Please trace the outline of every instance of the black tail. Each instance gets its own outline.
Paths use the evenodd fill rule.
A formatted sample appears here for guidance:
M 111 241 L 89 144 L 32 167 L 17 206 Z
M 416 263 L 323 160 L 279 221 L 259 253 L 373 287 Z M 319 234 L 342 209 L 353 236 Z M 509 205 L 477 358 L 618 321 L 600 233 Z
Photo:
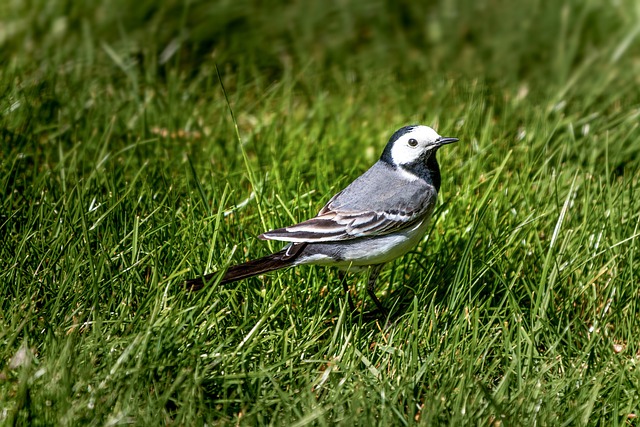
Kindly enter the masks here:
M 233 282 L 272 271 L 293 266 L 302 249 L 306 246 L 306 243 L 294 243 L 280 251 L 267 256 L 228 268 L 226 272 L 219 282 L 221 284 Z M 192 291 L 196 291 L 201 289 L 207 284 L 213 281 L 221 272 L 215 272 L 196 278 L 187 280 L 184 284 L 186 288 Z

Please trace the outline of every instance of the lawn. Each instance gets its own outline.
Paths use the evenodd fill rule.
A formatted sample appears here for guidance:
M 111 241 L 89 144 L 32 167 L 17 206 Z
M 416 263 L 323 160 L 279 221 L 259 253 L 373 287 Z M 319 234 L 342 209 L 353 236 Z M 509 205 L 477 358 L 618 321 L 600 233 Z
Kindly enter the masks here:
M 640 8 L 635 0 L 412 1 L 150 1 L 14 0 L 0 3 L 0 425 L 478 425 L 489 426 L 638 425 L 640 394 Z M 336 269 L 305 266 L 191 293 L 182 288 L 183 280 L 268 254 L 282 246 L 256 239 L 262 232 L 314 216 L 327 200 L 376 161 L 391 134 L 401 126 L 421 122 L 461 141 L 439 151 L 442 185 L 431 228 L 416 249 L 382 270 L 377 294 L 391 313 L 390 323 L 371 315 L 376 307 L 366 295 L 366 275 L 347 276 L 359 311 L 351 313 Z

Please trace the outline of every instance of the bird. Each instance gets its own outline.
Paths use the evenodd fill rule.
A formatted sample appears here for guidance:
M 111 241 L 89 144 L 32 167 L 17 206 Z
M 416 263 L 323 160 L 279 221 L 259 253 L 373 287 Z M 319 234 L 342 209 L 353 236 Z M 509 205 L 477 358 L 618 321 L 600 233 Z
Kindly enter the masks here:
M 418 244 L 426 232 L 437 201 L 437 197 L 441 184 L 441 176 L 436 154 L 440 147 L 456 142 L 458 138 L 441 136 L 431 127 L 423 125 L 411 125 L 400 128 L 391 135 L 378 161 L 346 187 L 331 198 L 315 217 L 293 225 L 268 231 L 257 237 L 263 240 L 275 240 L 289 243 L 282 249 L 264 257 L 229 267 L 226 271 L 215 272 L 187 280 L 184 284 L 189 290 L 199 290 L 222 274 L 219 283 L 225 284 L 280 269 L 308 264 L 338 267 L 343 272 L 355 272 L 370 269 L 367 285 L 367 292 L 379 311 L 387 313 L 375 292 L 377 279 L 383 266 L 410 251 Z M 343 284 L 353 310 L 353 305 L 345 280 Z

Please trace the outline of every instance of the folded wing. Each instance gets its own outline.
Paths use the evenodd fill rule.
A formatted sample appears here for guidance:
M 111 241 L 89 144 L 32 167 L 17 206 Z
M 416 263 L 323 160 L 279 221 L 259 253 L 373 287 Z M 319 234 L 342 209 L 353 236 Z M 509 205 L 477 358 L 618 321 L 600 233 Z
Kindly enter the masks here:
M 433 208 L 438 191 L 429 183 L 420 179 L 409 179 L 390 166 L 378 161 L 371 168 L 331 199 L 320 211 L 316 217 L 295 225 L 266 232 L 258 237 L 265 240 L 277 240 L 291 242 L 323 242 L 338 241 L 377 236 L 399 231 L 413 226 L 427 218 Z
M 408 228 L 425 218 L 420 212 L 403 212 L 399 211 L 389 212 L 340 212 L 328 211 L 313 218 L 295 225 L 270 231 L 258 236 L 265 240 L 277 240 L 291 242 L 318 242 L 341 241 L 357 238 L 369 237 L 382 235 Z

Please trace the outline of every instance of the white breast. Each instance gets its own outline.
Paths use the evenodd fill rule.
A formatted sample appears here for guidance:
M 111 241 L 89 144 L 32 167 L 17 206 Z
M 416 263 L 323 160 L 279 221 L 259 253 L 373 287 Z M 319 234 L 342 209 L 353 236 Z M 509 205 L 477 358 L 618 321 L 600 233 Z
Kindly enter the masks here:
M 414 248 L 423 237 L 428 227 L 429 221 L 428 217 L 415 226 L 402 232 L 364 239 L 358 239 L 336 242 L 335 244 L 340 246 L 340 250 L 343 260 L 337 261 L 330 257 L 319 254 L 314 255 L 304 260 L 303 264 L 332 265 L 344 268 L 359 267 L 387 263 L 405 254 Z
M 355 244 L 344 253 L 344 258 L 352 260 L 352 265 L 366 265 L 379 264 L 389 262 L 405 254 L 414 248 L 424 235 L 428 226 L 429 221 L 426 217 L 423 221 L 412 228 L 400 233 L 386 235 L 363 241 L 359 244 Z

